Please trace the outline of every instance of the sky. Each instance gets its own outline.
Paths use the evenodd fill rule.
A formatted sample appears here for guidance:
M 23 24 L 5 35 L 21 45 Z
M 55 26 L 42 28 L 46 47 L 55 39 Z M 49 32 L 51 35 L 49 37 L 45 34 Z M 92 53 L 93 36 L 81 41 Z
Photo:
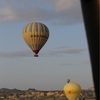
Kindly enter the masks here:
M 66 79 L 70 79 L 71 82 L 75 82 L 79 84 L 80 84 L 81 88 L 89 88 L 93 86 L 94 86 L 93 82 L 91 66 L 88 48 L 85 29 L 84 26 L 83 18 L 81 9 L 80 0 L 0 0 L 0 88 L 7 88 L 11 89 L 15 88 L 24 90 L 30 88 L 34 88 L 38 90 L 62 90 L 63 88 L 66 84 Z M 40 22 L 45 24 L 48 28 L 50 33 L 48 41 L 39 53 L 39 57 L 34 57 L 34 54 L 28 46 L 27 46 L 22 37 L 22 31 L 25 26 L 29 23 L 31 23 L 32 22 Z

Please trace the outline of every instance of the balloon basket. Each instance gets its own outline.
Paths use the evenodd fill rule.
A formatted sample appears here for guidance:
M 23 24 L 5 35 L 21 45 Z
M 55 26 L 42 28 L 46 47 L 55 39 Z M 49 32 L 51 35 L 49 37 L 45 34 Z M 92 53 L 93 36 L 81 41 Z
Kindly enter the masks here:
M 37 53 L 36 55 L 35 53 L 34 57 L 38 57 Z

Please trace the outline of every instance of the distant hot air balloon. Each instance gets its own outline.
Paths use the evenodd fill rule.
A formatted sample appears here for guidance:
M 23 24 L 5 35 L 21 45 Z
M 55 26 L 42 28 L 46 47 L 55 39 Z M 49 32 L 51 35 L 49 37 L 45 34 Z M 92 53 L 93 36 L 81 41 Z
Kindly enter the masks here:
M 70 79 L 67 79 L 66 82 L 69 83 L 70 81 Z
M 43 24 L 38 22 L 33 22 L 31 23 L 30 23 L 24 27 L 22 34 L 23 38 L 26 43 L 32 50 L 35 54 L 34 56 L 38 57 L 38 54 L 41 49 L 45 44 L 47 41 L 49 37 L 49 31 L 46 25 Z
M 81 92 L 81 88 L 79 84 L 72 82 L 68 83 L 64 86 L 64 92 L 66 96 L 68 99 L 69 100 L 77 100 L 77 99 L 79 96 Z

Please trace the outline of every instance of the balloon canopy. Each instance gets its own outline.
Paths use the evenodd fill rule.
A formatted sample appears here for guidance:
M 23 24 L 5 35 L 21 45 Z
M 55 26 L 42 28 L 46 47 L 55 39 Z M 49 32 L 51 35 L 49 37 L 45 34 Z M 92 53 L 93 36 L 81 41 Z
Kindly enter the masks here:
M 72 82 L 68 83 L 64 86 L 64 92 L 66 96 L 69 100 L 76 100 L 79 96 L 81 92 L 81 88 L 79 84 Z
M 28 24 L 24 27 L 22 34 L 23 38 L 26 43 L 32 50 L 35 54 L 34 56 L 38 57 L 37 56 L 39 55 L 37 55 L 41 49 L 45 44 L 47 41 L 49 37 L 49 30 L 46 25 L 45 25 L 42 23 L 37 22 L 33 22 Z

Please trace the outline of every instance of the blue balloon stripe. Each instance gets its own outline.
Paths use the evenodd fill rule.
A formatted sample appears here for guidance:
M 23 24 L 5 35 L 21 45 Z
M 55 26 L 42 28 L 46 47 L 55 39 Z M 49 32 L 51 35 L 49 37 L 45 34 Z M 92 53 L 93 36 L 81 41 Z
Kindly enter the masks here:
M 37 33 L 38 31 L 38 23 L 35 23 L 35 29 Z
M 32 22 L 30 25 L 30 32 L 32 32 L 32 28 L 33 24 Z

